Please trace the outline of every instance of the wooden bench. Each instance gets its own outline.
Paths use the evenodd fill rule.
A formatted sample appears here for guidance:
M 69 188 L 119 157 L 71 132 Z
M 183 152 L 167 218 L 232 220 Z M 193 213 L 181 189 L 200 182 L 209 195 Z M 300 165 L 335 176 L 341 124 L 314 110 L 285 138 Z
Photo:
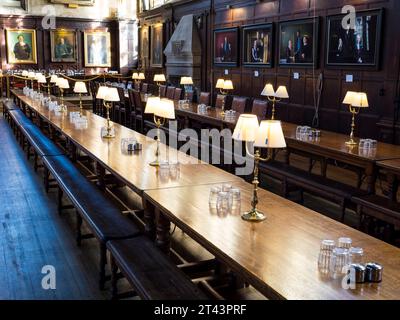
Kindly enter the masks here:
M 364 195 L 366 196 L 353 197 L 352 201 L 357 205 L 357 212 L 359 216 L 359 229 L 366 233 L 382 239 L 390 243 L 396 244 L 398 237 L 398 233 L 397 231 L 400 227 L 400 204 L 382 196 L 376 195 Z
M 282 191 L 284 196 L 287 197 L 289 193 L 289 186 L 295 186 L 299 188 L 301 192 L 301 201 L 303 201 L 303 190 L 315 195 L 339 204 L 341 211 L 341 220 L 343 223 L 345 216 L 345 211 L 347 207 L 352 204 L 352 198 L 355 196 L 361 196 L 366 194 L 367 192 L 348 185 L 319 175 L 313 174 L 308 172 L 280 162 L 273 161 L 260 164 L 261 172 L 282 181 Z
M 135 237 L 141 233 L 138 227 L 126 217 L 122 216 L 121 212 L 111 201 L 107 199 L 97 187 L 82 175 L 79 171 L 67 157 L 63 156 L 45 156 L 43 159 L 45 170 L 45 179 L 51 174 L 59 185 L 58 202 L 59 213 L 64 207 L 62 204 L 62 197 L 65 193 L 75 207 L 77 214 L 77 220 L 76 237 L 77 245 L 80 246 L 82 239 L 86 239 L 92 237 L 91 235 L 82 235 L 81 229 L 83 219 L 93 233 L 98 240 L 100 245 L 100 274 L 99 285 L 102 290 L 106 280 L 105 271 L 105 266 L 107 262 L 106 253 L 106 242 L 113 239 L 125 239 Z
M 111 268 L 112 298 L 115 299 L 123 297 L 131 296 L 131 294 L 118 294 L 117 282 L 120 277 L 118 273 L 118 268 L 129 282 L 135 291 L 142 299 L 155 300 L 204 300 L 208 298 L 171 260 L 156 247 L 154 243 L 144 236 L 140 236 L 132 239 L 124 240 L 114 240 L 107 242 L 107 247 L 111 255 Z

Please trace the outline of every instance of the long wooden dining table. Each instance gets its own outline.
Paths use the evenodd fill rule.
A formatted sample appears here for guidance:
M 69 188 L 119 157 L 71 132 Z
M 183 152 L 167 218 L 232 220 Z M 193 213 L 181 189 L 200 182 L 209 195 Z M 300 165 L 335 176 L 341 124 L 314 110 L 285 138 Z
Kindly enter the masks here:
M 116 137 L 112 139 L 103 139 L 100 134 L 101 127 L 105 125 L 105 119 L 86 111 L 84 113 L 88 120 L 87 127 L 78 127 L 70 121 L 69 113 L 78 111 L 78 108 L 68 105 L 68 112 L 54 112 L 25 96 L 20 91 L 12 91 L 23 109 L 28 109 L 49 125 L 57 130 L 76 146 L 104 168 L 142 196 L 144 207 L 151 207 L 145 219 L 146 229 L 156 231 L 156 243 L 163 249 L 169 248 L 170 226 L 171 221 L 204 247 L 230 268 L 267 297 L 273 299 L 400 299 L 400 249 L 325 217 L 320 214 L 264 190 L 259 191 L 259 209 L 267 214 L 267 220 L 257 224 L 246 222 L 241 219 L 240 214 L 219 216 L 208 204 L 210 187 L 228 183 L 241 190 L 242 211 L 248 210 L 253 192 L 252 186 L 240 178 L 197 160 L 175 150 L 171 150 L 179 161 L 191 160 L 181 166 L 180 178 L 163 180 L 157 169 L 148 165 L 154 158 L 156 141 L 117 124 L 113 124 L 116 131 Z M 383 283 L 357 285 L 355 289 L 343 290 L 340 280 L 336 281 L 324 278 L 318 273 L 317 264 L 320 242 L 324 239 L 336 239 L 342 236 L 351 237 L 355 246 L 363 247 L 366 261 L 380 262 L 384 267 Z M 136 154 L 128 154 L 121 150 L 121 138 L 133 137 L 143 145 L 142 151 Z
M 379 168 L 376 163 L 380 161 L 394 159 L 400 159 L 400 146 L 379 142 L 375 151 L 366 153 L 359 150 L 358 145 L 350 147 L 345 144 L 349 139 L 348 135 L 333 132 L 325 130 L 321 130 L 321 136 L 317 139 L 309 139 L 299 138 L 297 134 L 297 124 L 282 122 L 283 130 L 287 145 L 287 153 L 286 161 L 289 161 L 288 156 L 291 152 L 312 155 L 322 159 L 322 171 L 326 173 L 327 160 L 333 160 L 359 168 L 365 172 L 368 193 L 375 193 L 375 188 L 376 180 Z M 239 113 L 232 119 L 221 116 L 221 109 L 209 107 L 206 112 L 198 112 L 197 108 L 198 104 L 194 103 L 185 104 L 184 106 L 180 105 L 178 101 L 174 101 L 176 114 L 184 119 L 184 122 L 188 128 L 191 121 L 197 122 L 222 129 L 228 128 L 233 130 L 239 116 Z M 145 100 L 143 94 L 141 99 Z

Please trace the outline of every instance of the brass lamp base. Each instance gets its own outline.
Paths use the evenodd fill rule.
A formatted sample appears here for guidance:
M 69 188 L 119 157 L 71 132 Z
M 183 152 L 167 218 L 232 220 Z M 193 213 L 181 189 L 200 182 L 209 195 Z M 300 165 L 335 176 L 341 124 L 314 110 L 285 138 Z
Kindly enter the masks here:
M 110 138 L 115 138 L 115 135 L 111 134 L 107 134 L 105 135 L 101 138 L 112 139 Z
M 260 222 L 265 220 L 266 218 L 265 214 L 264 214 L 256 209 L 252 209 L 252 210 L 242 215 L 242 219 L 246 221 L 256 222 Z
M 155 167 L 159 167 L 160 165 L 160 164 L 159 160 L 156 160 L 150 163 L 149 164 L 149 165 Z
M 356 144 L 358 143 L 353 140 L 349 140 L 351 141 L 347 141 L 345 144 L 348 146 L 353 146 L 358 145 Z

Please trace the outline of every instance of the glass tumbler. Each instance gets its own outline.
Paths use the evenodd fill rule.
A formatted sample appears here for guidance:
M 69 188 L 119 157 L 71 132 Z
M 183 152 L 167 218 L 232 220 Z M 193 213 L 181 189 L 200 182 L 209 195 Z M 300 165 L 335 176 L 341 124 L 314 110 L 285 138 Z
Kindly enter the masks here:
M 338 239 L 338 247 L 340 248 L 344 248 L 349 250 L 352 246 L 352 239 L 347 237 L 342 237 Z
M 229 207 L 229 193 L 227 192 L 222 191 L 218 193 L 217 198 L 216 209 L 217 207 L 217 214 L 220 215 L 225 215 L 228 213 Z
M 180 164 L 177 162 L 171 162 L 169 168 L 170 173 L 170 177 L 172 180 L 176 180 L 179 179 L 180 175 Z
M 362 248 L 356 247 L 351 247 L 349 251 L 350 259 L 350 263 L 355 264 L 362 264 L 363 256 L 364 253 Z
M 215 208 L 216 208 L 218 194 L 221 192 L 221 188 L 219 187 L 213 187 L 210 189 L 209 202 L 210 207 Z
M 330 264 L 329 271 L 330 274 L 332 279 L 338 279 L 346 274 L 347 274 L 347 267 L 349 264 L 349 250 L 344 248 L 334 248 L 332 252 L 332 256 L 330 260 Z
M 168 181 L 169 179 L 169 173 L 170 175 L 169 168 L 169 164 L 166 162 L 161 162 L 159 166 L 159 172 L 160 180 L 164 182 Z
M 241 209 L 241 194 L 240 189 L 232 188 L 229 192 L 229 210 L 231 214 L 239 214 Z
M 230 192 L 232 188 L 232 185 L 228 184 L 223 184 L 222 187 L 222 191 L 225 192 Z
M 328 275 L 329 273 L 330 261 L 332 257 L 333 251 L 335 247 L 335 241 L 331 240 L 323 240 L 321 243 L 319 256 L 318 259 L 318 269 L 320 273 L 324 275 Z

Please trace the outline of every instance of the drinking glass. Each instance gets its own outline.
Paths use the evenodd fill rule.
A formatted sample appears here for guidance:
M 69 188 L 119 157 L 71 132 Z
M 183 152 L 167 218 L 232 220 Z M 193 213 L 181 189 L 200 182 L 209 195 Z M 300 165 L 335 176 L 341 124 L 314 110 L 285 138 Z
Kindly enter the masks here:
M 338 247 L 341 248 L 347 249 L 349 250 L 352 246 L 352 239 L 347 237 L 342 237 L 338 239 Z
M 333 251 L 335 247 L 335 241 L 331 240 L 323 240 L 321 243 L 320 251 L 318 259 L 318 268 L 320 273 L 324 275 L 328 275 L 329 273 L 330 261 L 332 257 Z
M 363 253 L 364 253 L 362 248 L 356 247 L 351 247 L 349 251 L 350 259 L 350 263 L 355 264 L 361 264 L 363 259 Z
M 217 214 L 220 215 L 225 215 L 228 213 L 229 207 L 229 193 L 227 192 L 222 191 L 218 193 L 217 198 L 216 209 L 217 207 Z
M 239 214 L 241 209 L 241 194 L 240 189 L 234 188 L 232 188 L 229 192 L 229 212 L 234 215 L 237 214 Z
M 179 179 L 180 175 L 180 166 L 179 162 L 170 162 L 169 168 L 170 172 L 170 178 L 173 180 Z
M 232 188 L 232 185 L 230 184 L 223 184 L 222 187 L 222 191 L 225 192 L 230 192 Z
M 333 279 L 337 279 L 340 277 L 344 276 L 347 272 L 347 267 L 349 264 L 349 250 L 344 248 L 334 248 L 332 252 L 332 257 L 331 255 L 330 263 L 329 272 L 332 278 Z
M 221 188 L 219 187 L 213 187 L 210 189 L 209 202 L 210 207 L 216 208 L 218 194 L 221 192 Z
M 167 162 L 161 162 L 159 166 L 159 172 L 160 180 L 164 182 L 168 181 L 169 179 L 170 170 L 169 165 Z

